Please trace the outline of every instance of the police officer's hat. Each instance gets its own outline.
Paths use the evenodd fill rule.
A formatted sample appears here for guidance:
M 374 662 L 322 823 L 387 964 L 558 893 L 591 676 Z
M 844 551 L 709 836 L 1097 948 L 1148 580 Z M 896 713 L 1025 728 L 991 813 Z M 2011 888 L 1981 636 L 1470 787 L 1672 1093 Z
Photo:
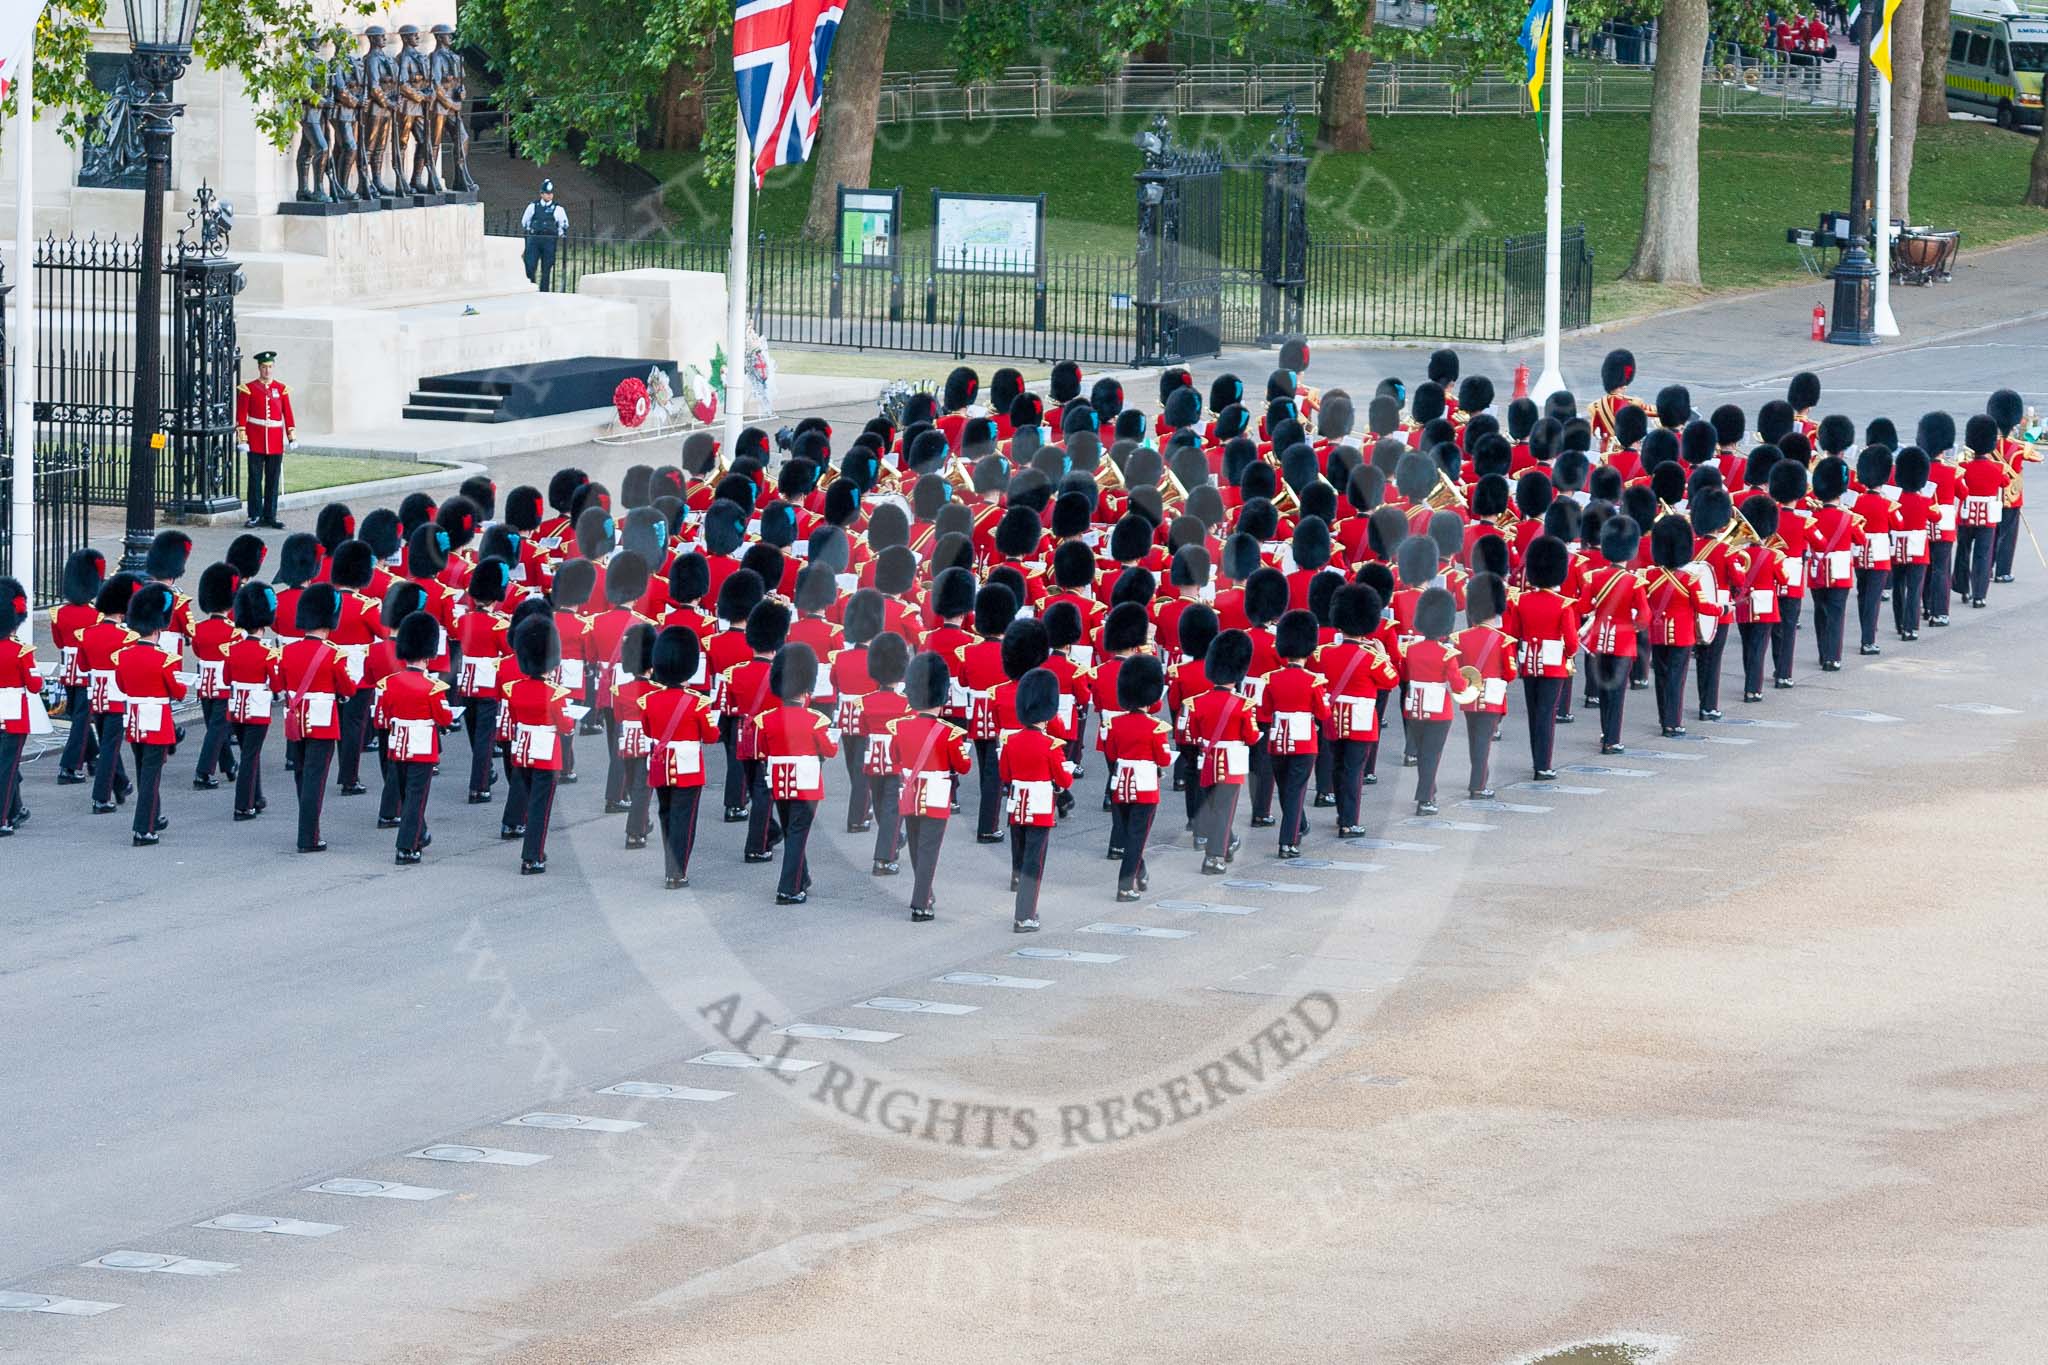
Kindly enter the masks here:
M 543 194 L 551 194 L 555 192 L 555 187 L 551 177 L 542 181 L 540 187 L 539 192 Z

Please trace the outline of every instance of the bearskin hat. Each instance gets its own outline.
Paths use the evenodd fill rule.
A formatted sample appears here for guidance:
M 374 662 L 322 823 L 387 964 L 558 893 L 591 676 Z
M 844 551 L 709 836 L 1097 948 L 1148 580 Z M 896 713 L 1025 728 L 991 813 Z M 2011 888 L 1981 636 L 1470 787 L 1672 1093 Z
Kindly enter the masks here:
M 1472 576 L 1466 586 L 1466 614 L 1468 623 L 1473 624 L 1496 620 L 1502 616 L 1507 604 L 1507 588 L 1503 577 L 1491 572 L 1479 572 Z
M 1104 648 L 1107 653 L 1118 653 L 1141 648 L 1146 644 L 1150 628 L 1150 620 L 1143 606 L 1134 602 L 1124 602 L 1112 607 L 1104 620 L 1102 639 Z
M 1569 570 L 1569 552 L 1564 541 L 1548 535 L 1542 535 L 1533 540 L 1525 553 L 1524 572 L 1531 587 L 1555 590 L 1567 581 Z
M 1745 457 L 1744 484 L 1750 487 L 1760 487 L 1766 484 L 1771 469 L 1783 456 L 1776 446 L 1761 443 L 1751 449 Z
M 1331 618 L 1334 628 L 1345 637 L 1359 638 L 1371 635 L 1377 628 L 1384 606 L 1379 594 L 1372 588 L 1356 583 L 1347 583 L 1336 590 L 1331 603 Z
M 146 636 L 159 632 L 168 626 L 176 604 L 175 594 L 166 584 L 146 582 L 135 588 L 127 604 L 125 614 L 127 627 L 139 635 Z M 328 594 L 332 596 L 332 589 L 327 589 Z M 302 605 L 301 618 L 305 614 Z
M 1204 658 L 1204 670 L 1212 685 L 1221 688 L 1232 688 L 1240 685 L 1248 674 L 1254 655 L 1252 641 L 1245 631 L 1233 629 L 1219 632 L 1211 641 Z
M 1680 459 L 1689 466 L 1698 466 L 1712 461 L 1718 452 L 1716 429 L 1708 422 L 1694 420 L 1686 424 L 1680 431 Z
M 375 555 L 364 541 L 351 539 L 341 543 L 333 549 L 329 570 L 330 581 L 339 589 L 359 591 L 370 586 L 376 569 Z
M 1655 402 L 1655 411 L 1661 426 L 1673 429 L 1681 427 L 1691 416 L 1693 411 L 1689 391 L 1685 386 L 1674 384 L 1665 387 L 1658 392 Z
M 1866 424 L 1864 440 L 1866 444 L 1883 445 L 1896 452 L 1901 444 L 1897 427 L 1888 417 L 1876 417 Z
M 90 605 L 99 593 L 105 580 L 105 559 L 100 552 L 88 547 L 72 551 L 66 560 L 62 580 L 62 592 L 65 602 L 74 605 Z
M 1639 525 L 1633 517 L 1625 514 L 1618 514 L 1607 519 L 1601 527 L 1599 548 L 1602 556 L 1610 565 L 1626 565 L 1634 559 L 1640 548 L 1641 534 Z
M 1771 499 L 1782 505 L 1790 505 L 1804 498 L 1809 491 L 1810 481 L 1807 469 L 1798 460 L 1780 459 L 1772 464 L 1767 475 L 1766 487 Z
M 1956 443 L 1956 424 L 1952 415 L 1944 411 L 1934 411 L 1923 414 L 1917 425 L 1915 443 L 1930 456 L 1937 456 L 1954 448 Z
M 1456 628 L 1456 599 L 1448 589 L 1432 587 L 1424 590 L 1417 600 L 1414 622 L 1416 632 L 1428 639 L 1440 640 L 1449 636 Z
M 1814 466 L 1810 480 L 1813 494 L 1823 502 L 1831 501 L 1840 498 L 1847 492 L 1849 483 L 1849 470 L 1846 462 L 1838 457 L 1831 456 L 1823 459 Z
M 1992 454 L 1998 449 L 2000 434 L 1996 420 L 1985 413 L 1969 417 L 1964 427 L 1964 444 L 1969 451 L 1980 454 Z
M 1458 384 L 1457 401 L 1459 410 L 1468 414 L 1477 414 L 1489 407 L 1494 401 L 1495 389 L 1491 380 L 1483 376 L 1474 375 L 1465 378 Z
M 270 627 L 275 619 L 276 596 L 272 588 L 260 582 L 250 582 L 242 585 L 235 594 L 233 616 L 235 625 L 246 632 L 253 633 Z
M 1880 445 L 1872 445 L 1864 448 L 1857 456 L 1856 465 L 1857 478 L 1866 489 L 1874 490 L 1889 482 L 1892 473 L 1893 457 L 1890 449 Z
M 182 531 L 175 529 L 167 529 L 157 532 L 145 555 L 145 572 L 150 578 L 163 581 L 176 581 L 186 573 L 192 548 L 191 538 Z
M 428 601 L 425 588 L 421 584 L 407 580 L 397 580 L 387 589 L 379 609 L 380 623 L 386 631 L 392 631 L 408 616 L 427 609 Z
M 904 672 L 904 694 L 906 702 L 912 709 L 922 711 L 939 710 L 948 704 L 951 688 L 951 673 L 945 657 L 937 653 L 923 652 L 911 659 Z
M 1262 567 L 1253 572 L 1244 582 L 1243 608 L 1246 616 L 1253 625 L 1263 626 L 1277 619 L 1287 609 L 1289 597 L 1287 582 L 1278 569 Z
M 2024 400 L 2018 392 L 2009 388 L 2000 388 L 1992 393 L 1987 400 L 1986 413 L 1996 424 L 2001 435 L 2008 434 L 2020 425 L 2024 418 Z
M 310 582 L 319 570 L 322 548 L 320 542 L 308 533 L 298 532 L 287 535 L 281 547 L 279 565 L 275 577 L 277 582 L 287 587 L 295 587 Z M 445 565 L 445 550 L 440 548 L 440 539 L 437 535 L 432 538 L 441 562 L 433 563 L 426 573 L 437 574 Z M 421 572 L 414 566 L 414 574 Z
M 1821 384 L 1818 376 L 1810 372 L 1799 372 L 1792 377 L 1788 384 L 1787 400 L 1795 412 L 1802 412 L 1814 407 L 1821 399 Z
M 1624 388 L 1634 380 L 1636 366 L 1635 359 L 1630 351 L 1618 348 L 1609 352 L 1602 360 L 1600 371 L 1600 380 L 1604 393 Z
M 341 600 L 338 592 L 329 584 L 312 584 L 303 589 L 297 603 L 294 625 L 299 632 L 308 633 L 318 630 L 331 630 L 338 626 L 341 612 Z
M 786 640 L 791 623 L 791 613 L 787 605 L 770 597 L 756 602 L 747 615 L 744 630 L 744 642 L 755 655 L 767 654 L 779 649 Z
M 793 642 L 784 645 L 778 650 L 770 666 L 770 689 L 776 697 L 788 704 L 803 704 L 816 688 L 820 664 L 815 652 L 807 643 Z
M 1907 446 L 1899 451 L 1894 459 L 1891 473 L 1893 482 L 1904 492 L 1917 492 L 1924 487 L 1929 476 L 1931 462 L 1927 454 L 1916 446 Z
M 1298 609 L 1287 611 L 1280 616 L 1275 626 L 1275 651 L 1282 659 L 1291 660 L 1306 659 L 1315 653 L 1319 638 L 1319 624 L 1313 612 Z
M 1020 724 L 1027 727 L 1042 725 L 1052 720 L 1058 713 L 1060 689 L 1058 676 L 1043 667 L 1028 671 L 1016 684 L 1015 707 Z
M 1725 488 L 1717 486 L 1700 490 L 1688 503 L 1688 519 L 1692 532 L 1698 537 L 1711 537 L 1731 525 L 1734 514 L 1734 506 L 1731 496 Z
M 1779 507 L 1768 495 L 1758 494 L 1746 498 L 1741 505 L 1741 513 L 1759 538 L 1767 539 L 1776 533 L 1779 522 Z

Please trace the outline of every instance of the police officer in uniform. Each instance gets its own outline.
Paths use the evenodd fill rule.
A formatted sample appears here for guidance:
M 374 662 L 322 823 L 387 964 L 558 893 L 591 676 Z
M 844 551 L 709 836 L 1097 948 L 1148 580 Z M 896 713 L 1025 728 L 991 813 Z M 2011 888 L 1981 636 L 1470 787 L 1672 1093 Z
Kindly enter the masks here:
M 566 212 L 555 202 L 553 180 L 546 179 L 541 182 L 539 197 L 528 205 L 522 214 L 521 225 L 525 237 L 524 262 L 527 278 L 545 292 L 549 291 L 559 243 L 569 230 Z
M 249 528 L 263 527 L 283 529 L 276 512 L 283 454 L 295 446 L 295 421 L 287 386 L 272 377 L 276 352 L 266 351 L 256 354 L 258 377 L 238 388 L 235 421 L 240 433 L 240 445 L 247 458 L 247 503 L 250 514 L 244 525 Z

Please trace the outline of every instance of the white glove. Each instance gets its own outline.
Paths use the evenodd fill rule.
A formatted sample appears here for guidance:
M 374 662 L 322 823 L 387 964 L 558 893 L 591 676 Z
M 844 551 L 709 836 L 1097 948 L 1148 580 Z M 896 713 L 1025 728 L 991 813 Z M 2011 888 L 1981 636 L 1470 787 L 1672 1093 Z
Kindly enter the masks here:
M 249 446 L 246 440 L 242 440 L 237 442 L 237 448 L 239 454 L 246 455 L 249 453 Z
M 287 451 L 296 451 L 298 443 L 295 438 L 290 438 L 285 442 Z

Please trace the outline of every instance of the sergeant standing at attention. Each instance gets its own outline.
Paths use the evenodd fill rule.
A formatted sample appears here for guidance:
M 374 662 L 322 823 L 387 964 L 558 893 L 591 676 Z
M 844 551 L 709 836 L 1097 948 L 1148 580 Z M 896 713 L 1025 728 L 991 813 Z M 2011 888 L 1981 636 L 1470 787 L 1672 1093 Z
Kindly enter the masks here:
M 273 377 L 276 351 L 263 351 L 256 354 L 257 377 L 237 389 L 235 423 L 240 433 L 240 445 L 247 461 L 247 527 L 284 528 L 276 513 L 284 452 L 296 448 L 296 423 L 287 386 Z

